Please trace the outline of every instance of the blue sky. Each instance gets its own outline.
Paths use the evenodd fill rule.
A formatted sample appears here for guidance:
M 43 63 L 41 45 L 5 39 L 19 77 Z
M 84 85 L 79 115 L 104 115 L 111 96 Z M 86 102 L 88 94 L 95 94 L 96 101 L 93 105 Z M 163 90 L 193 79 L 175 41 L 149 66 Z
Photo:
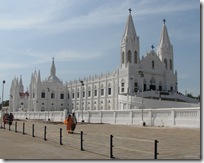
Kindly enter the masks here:
M 9 94 L 12 78 L 22 76 L 25 91 L 30 83 L 31 73 L 37 70 L 41 70 L 41 80 L 49 76 L 52 57 L 54 57 L 57 70 L 57 75 L 63 82 L 81 78 L 86 76 L 114 71 L 119 65 L 120 61 L 120 42 L 123 35 L 128 14 L 128 9 L 132 7 L 132 15 L 137 34 L 140 38 L 140 57 L 150 51 L 152 43 L 156 47 L 159 41 L 163 20 L 165 18 L 171 42 L 174 48 L 174 68 L 178 73 L 179 92 L 185 93 L 186 90 L 194 95 L 200 94 L 200 1 L 195 0 L 123 0 L 44 0 L 8 0 L 4 1 L 0 1 L 0 64 L 0 81 L 6 80 L 4 99 L 9 99 Z M 0 91 L 1 93 L 2 84 L 0 84 Z

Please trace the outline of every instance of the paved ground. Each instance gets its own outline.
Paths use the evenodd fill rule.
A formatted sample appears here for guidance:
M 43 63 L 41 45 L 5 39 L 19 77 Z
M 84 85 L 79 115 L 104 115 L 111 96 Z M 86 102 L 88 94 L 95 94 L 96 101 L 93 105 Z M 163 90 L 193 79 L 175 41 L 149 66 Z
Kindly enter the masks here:
M 79 159 L 96 159 L 103 160 L 110 159 L 110 135 L 113 134 L 113 156 L 117 159 L 154 159 L 154 140 L 158 140 L 158 159 L 200 159 L 200 129 L 185 129 L 177 128 L 155 127 L 147 127 L 103 124 L 78 124 L 74 134 L 67 134 L 65 125 L 60 123 L 46 123 L 42 121 L 34 121 L 29 120 L 25 121 L 17 121 L 17 132 L 15 132 L 15 121 L 10 131 L 7 124 L 5 129 L 0 129 L 0 158 L 5 159 Z M 82 130 L 83 132 L 83 145 L 84 151 L 81 151 L 81 143 L 80 139 Z M 62 141 L 63 145 L 60 145 L 60 128 L 62 128 Z M 46 135 L 47 141 L 44 140 L 44 129 L 46 125 Z M 34 137 L 32 137 L 32 125 L 34 124 Z M 25 135 L 23 135 L 23 123 L 25 123 Z

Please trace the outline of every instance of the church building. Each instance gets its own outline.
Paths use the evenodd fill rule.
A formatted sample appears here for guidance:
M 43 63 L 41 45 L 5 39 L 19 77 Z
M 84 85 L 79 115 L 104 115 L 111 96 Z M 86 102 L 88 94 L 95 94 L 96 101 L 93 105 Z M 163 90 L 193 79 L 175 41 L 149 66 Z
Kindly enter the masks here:
M 69 111 L 78 111 L 82 110 L 86 111 L 99 110 L 113 110 L 138 109 L 142 107 L 149 108 L 145 103 L 141 104 L 141 100 L 145 99 L 158 100 L 173 101 L 176 103 L 183 103 L 181 102 L 193 103 L 198 102 L 179 93 L 178 92 L 178 87 L 177 72 L 174 68 L 174 60 L 173 45 L 171 44 L 166 25 L 166 20 L 163 20 L 162 28 L 160 36 L 160 40 L 156 51 L 154 51 L 154 46 L 144 57 L 140 58 L 140 41 L 135 28 L 130 8 L 124 33 L 121 40 L 120 51 L 119 58 L 120 56 L 120 67 L 111 73 L 109 73 L 86 77 L 80 80 L 67 81 L 65 84 L 57 77 L 55 63 L 53 57 L 49 77 L 42 81 L 41 80 L 40 71 L 32 73 L 29 89 L 25 93 L 21 76 L 19 82 L 17 78 L 13 79 L 10 91 L 10 111 L 18 111 L 19 109 L 30 111 L 60 111 L 66 109 Z

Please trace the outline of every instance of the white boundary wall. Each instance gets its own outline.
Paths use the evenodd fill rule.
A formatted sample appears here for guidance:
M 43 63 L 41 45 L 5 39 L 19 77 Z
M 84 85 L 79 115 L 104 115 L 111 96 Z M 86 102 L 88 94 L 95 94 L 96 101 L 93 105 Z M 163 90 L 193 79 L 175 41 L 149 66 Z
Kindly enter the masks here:
M 196 128 L 200 128 L 200 107 L 195 107 L 191 108 L 172 108 L 150 109 L 143 109 L 143 119 L 145 122 L 147 126 L 158 126 L 173 127 Z M 135 125 L 139 125 L 141 124 L 142 116 L 142 110 L 140 109 L 133 109 L 135 110 L 131 110 L 99 111 L 83 111 L 83 118 L 85 122 L 92 123 L 105 123 L 116 124 Z M 63 122 L 64 120 L 67 116 L 67 110 L 63 110 L 65 111 L 58 111 L 30 112 L 11 112 L 14 114 L 14 118 L 17 119 L 38 119 L 47 121 L 50 117 L 50 121 L 59 122 Z M 81 122 L 82 118 L 82 112 L 80 111 L 75 111 L 78 122 Z
M 200 128 L 200 107 L 196 107 L 194 108 L 173 108 L 151 109 L 143 109 L 143 121 L 149 126 L 156 126 L 175 127 L 196 128 Z M 131 110 L 103 111 L 83 111 L 83 118 L 85 122 L 96 123 L 107 123 L 116 124 L 135 125 L 139 125 L 141 124 L 142 116 L 142 110 L 140 109 L 136 109 L 134 110 L 129 111 Z M 76 112 L 76 115 L 79 121 L 83 120 L 82 119 L 82 112 Z
M 67 110 L 63 110 L 65 111 L 47 111 L 39 112 L 41 111 L 37 112 L 26 112 L 20 111 L 16 112 L 12 112 L 14 116 L 14 119 L 32 119 L 41 120 L 48 121 L 49 118 L 51 120 L 49 121 L 58 122 L 63 122 L 65 119 L 67 115 Z

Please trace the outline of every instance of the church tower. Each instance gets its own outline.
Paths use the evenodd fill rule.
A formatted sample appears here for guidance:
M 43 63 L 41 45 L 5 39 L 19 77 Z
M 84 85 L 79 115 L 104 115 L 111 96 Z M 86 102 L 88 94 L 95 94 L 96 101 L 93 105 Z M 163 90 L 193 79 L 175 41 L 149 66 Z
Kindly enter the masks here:
M 133 21 L 131 13 L 131 11 L 133 10 L 129 9 L 129 14 L 126 25 L 124 34 L 121 41 L 121 68 L 125 68 L 129 65 L 137 65 L 139 62 L 139 38 L 136 33 L 135 27 Z
M 174 73 L 174 60 L 173 47 L 170 41 L 166 25 L 166 20 L 164 19 L 161 33 L 160 40 L 159 44 L 157 48 L 157 52 L 158 56 L 163 64 L 164 64 L 166 70 L 165 75 L 165 90 L 173 92 L 174 91 L 175 93 L 178 89 L 177 72 L 176 70 Z
M 166 70 L 172 72 L 172 73 L 174 72 L 173 55 L 173 47 L 170 41 L 166 25 L 166 21 L 164 18 L 163 23 L 162 29 L 161 33 L 160 40 L 159 44 L 157 48 L 157 52 L 158 56 L 163 63 L 164 63 Z
M 135 90 L 134 87 L 138 84 L 134 84 L 137 83 L 136 78 L 138 71 L 140 62 L 139 53 L 140 55 L 139 37 L 137 36 L 131 12 L 133 10 L 129 9 L 129 13 L 125 29 L 121 42 L 120 52 L 121 54 L 121 61 L 119 71 L 119 94 L 135 94 Z

